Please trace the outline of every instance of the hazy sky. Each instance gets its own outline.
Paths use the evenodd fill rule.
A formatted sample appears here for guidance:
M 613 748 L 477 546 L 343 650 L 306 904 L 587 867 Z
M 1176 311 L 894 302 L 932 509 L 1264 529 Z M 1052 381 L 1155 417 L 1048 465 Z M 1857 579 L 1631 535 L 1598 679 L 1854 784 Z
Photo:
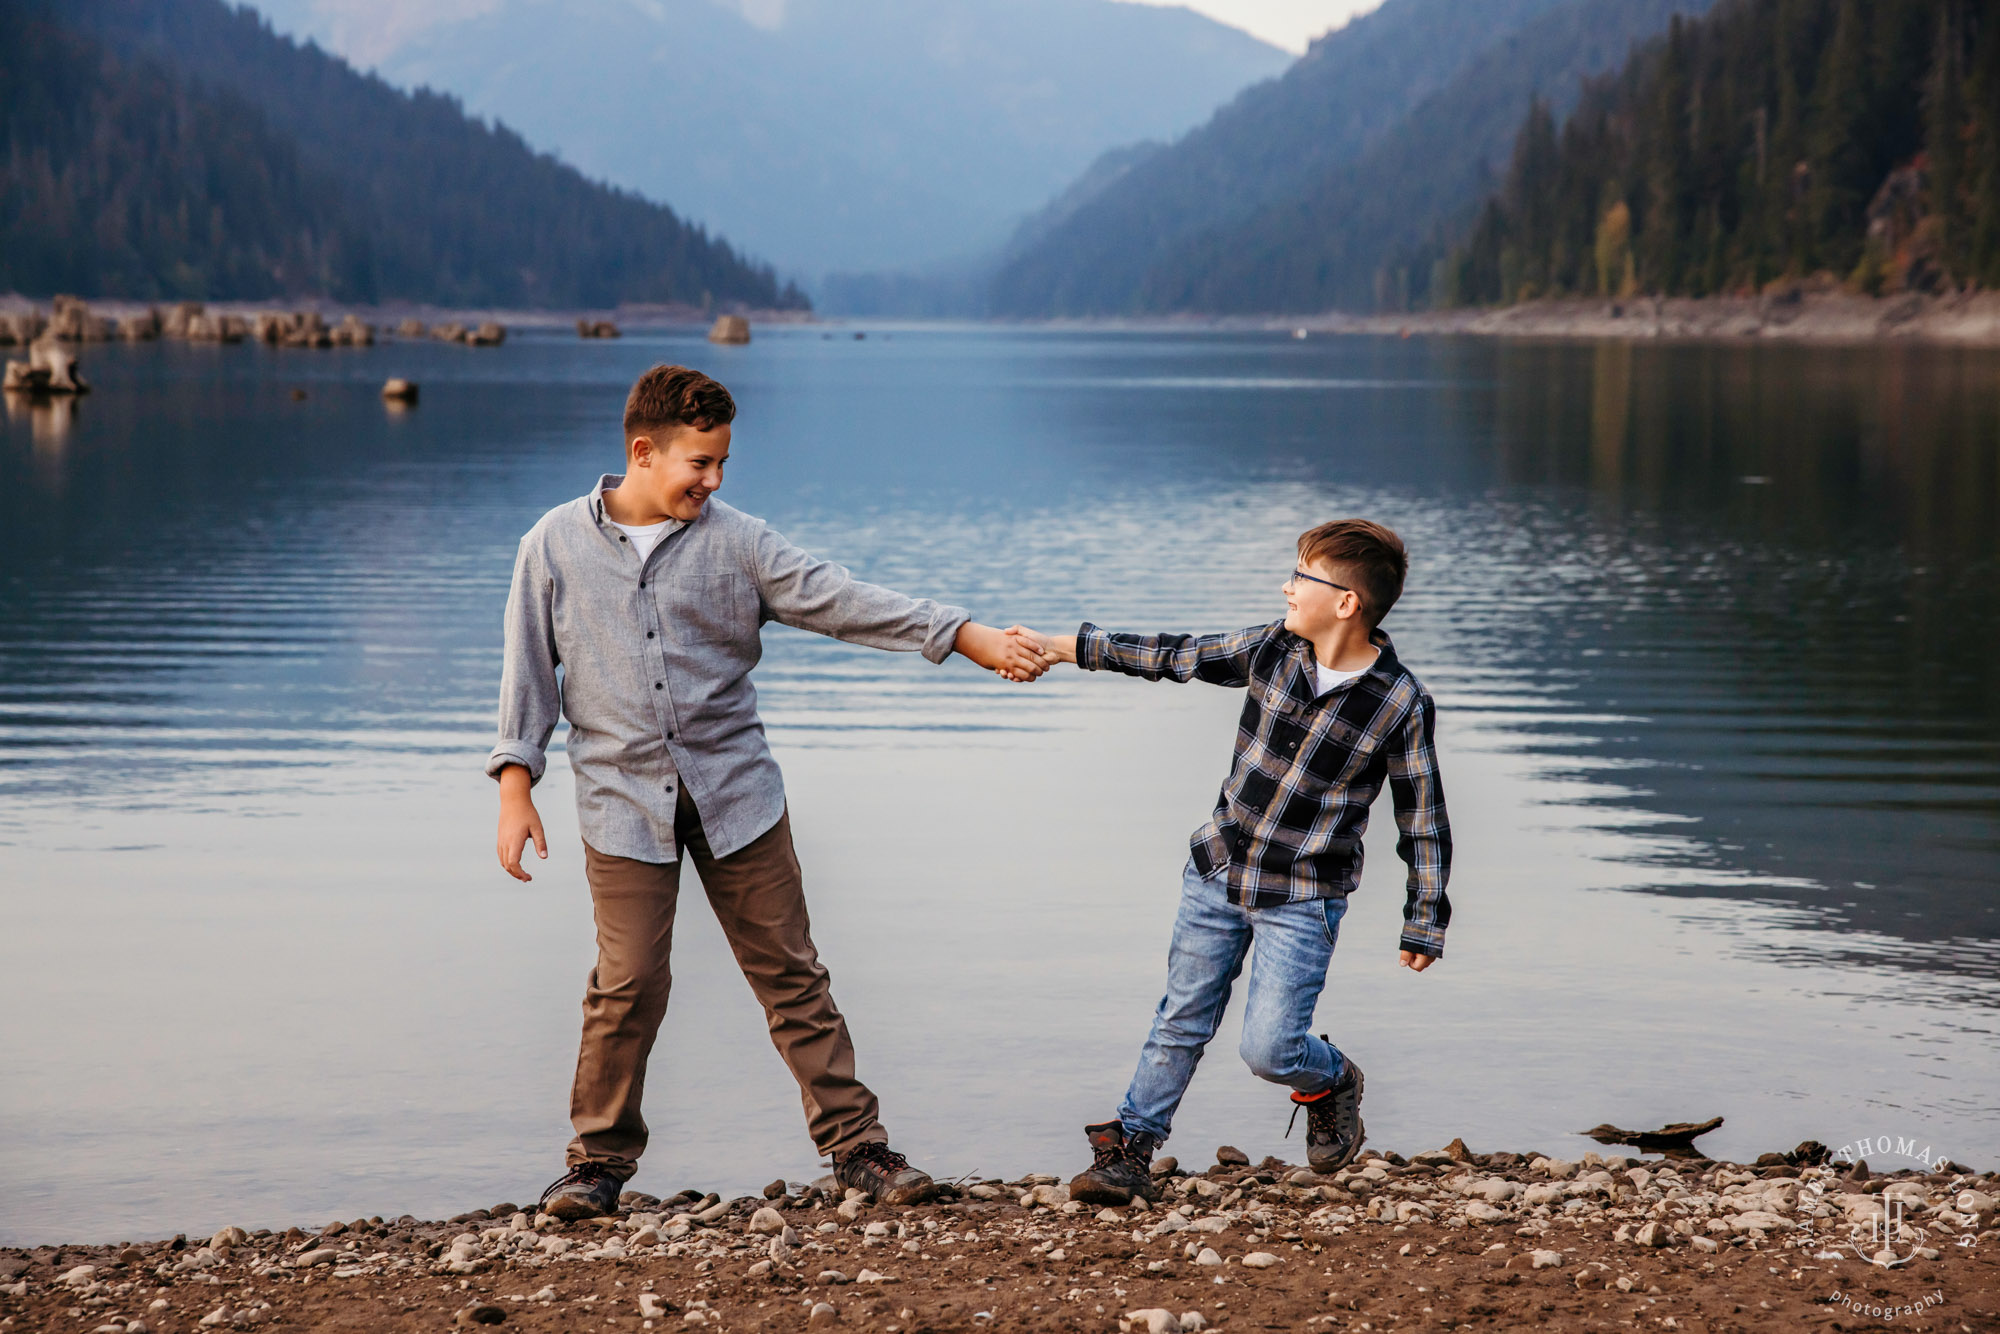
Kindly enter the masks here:
M 1134 0 L 1138 3 L 1180 4 L 1246 30 L 1276 45 L 1302 52 L 1310 40 L 1360 14 L 1376 8 L 1382 0 Z

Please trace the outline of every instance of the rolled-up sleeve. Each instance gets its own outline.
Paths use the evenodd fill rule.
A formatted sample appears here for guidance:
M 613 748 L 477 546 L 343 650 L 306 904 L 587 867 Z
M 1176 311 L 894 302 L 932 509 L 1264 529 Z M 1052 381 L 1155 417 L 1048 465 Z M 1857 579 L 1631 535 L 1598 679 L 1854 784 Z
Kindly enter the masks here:
M 508 764 L 526 768 L 533 784 L 540 782 L 546 768 L 546 748 L 560 717 L 561 701 L 557 677 L 558 657 L 553 631 L 553 591 L 551 578 L 537 533 L 530 533 L 520 545 L 504 619 L 503 667 L 499 699 L 498 741 L 489 757 L 485 772 L 495 779 Z
M 833 562 L 817 560 L 766 526 L 757 534 L 754 560 L 760 597 L 770 620 L 842 640 L 885 650 L 919 651 L 933 663 L 941 663 L 952 654 L 959 629 L 971 619 L 966 609 L 908 595 L 855 579 L 847 569 Z

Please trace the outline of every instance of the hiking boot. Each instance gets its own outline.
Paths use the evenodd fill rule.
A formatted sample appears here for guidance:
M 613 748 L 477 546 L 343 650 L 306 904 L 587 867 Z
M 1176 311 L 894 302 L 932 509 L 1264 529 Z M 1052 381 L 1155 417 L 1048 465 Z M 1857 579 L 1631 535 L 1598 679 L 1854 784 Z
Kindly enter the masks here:
M 835 1160 L 834 1176 L 842 1186 L 861 1190 L 873 1196 L 877 1203 L 890 1206 L 906 1206 L 923 1202 L 935 1194 L 935 1184 L 929 1175 L 911 1166 L 905 1156 L 890 1149 L 885 1142 L 871 1141 L 860 1144 Z
M 1116 1120 L 1102 1124 L 1085 1126 L 1086 1134 L 1094 1153 L 1093 1166 L 1076 1176 L 1069 1185 L 1070 1199 L 1086 1203 L 1121 1206 L 1129 1204 L 1135 1196 L 1151 1201 L 1157 1200 L 1159 1192 L 1151 1177 L 1150 1160 L 1158 1141 L 1149 1133 L 1143 1132 L 1128 1136 L 1121 1122 Z
M 602 1163 L 586 1161 L 571 1166 L 565 1174 L 545 1190 L 540 1198 L 539 1209 L 565 1220 L 575 1220 L 616 1213 L 625 1178 Z
M 1307 1158 L 1312 1171 L 1330 1174 L 1352 1161 L 1365 1141 L 1365 1127 L 1359 1112 L 1365 1080 L 1362 1069 L 1348 1058 L 1341 1079 L 1331 1088 L 1316 1095 L 1291 1094 L 1295 1107 L 1292 1120 L 1296 1122 L 1298 1106 L 1303 1106 L 1307 1114 Z

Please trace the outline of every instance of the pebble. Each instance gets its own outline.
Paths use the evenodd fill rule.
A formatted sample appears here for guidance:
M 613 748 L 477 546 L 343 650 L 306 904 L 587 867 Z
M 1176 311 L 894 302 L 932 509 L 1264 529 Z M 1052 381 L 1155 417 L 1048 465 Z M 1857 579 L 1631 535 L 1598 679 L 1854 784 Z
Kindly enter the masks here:
M 1212 1248 L 1204 1247 L 1195 1258 L 1196 1265 L 1213 1267 L 1220 1266 L 1224 1263 L 1223 1258 Z
M 749 1277 L 760 1278 L 770 1274 L 776 1269 L 776 1263 L 771 1257 L 753 1263 L 746 1272 Z
M 1271 1252 L 1250 1252 L 1242 1258 L 1241 1263 L 1246 1268 L 1264 1269 L 1279 1264 L 1279 1257 Z
M 1507 1211 L 1482 1201 L 1476 1201 L 1465 1207 L 1465 1216 L 1473 1221 L 1485 1223 L 1496 1223 L 1506 1221 L 1510 1216 Z
M 1146 1334 L 1181 1334 L 1183 1327 L 1179 1317 L 1166 1308 L 1143 1308 L 1127 1312 L 1120 1320 L 1121 1330 L 1142 1331 Z
M 1633 1234 L 1633 1241 L 1640 1246 L 1658 1248 L 1669 1246 L 1674 1238 L 1674 1234 L 1670 1226 L 1658 1220 L 1652 1220 L 1641 1225 Z
M 762 1195 L 766 1200 L 775 1200 L 787 1195 L 787 1183 L 781 1178 L 773 1181 L 763 1188 Z
M 666 1314 L 666 1305 L 661 1297 L 654 1293 L 639 1293 L 637 1304 L 641 1317 L 649 1319 L 658 1318 Z
M 1530 1258 L 1533 1269 L 1538 1269 L 1563 1266 L 1564 1256 L 1558 1251 L 1543 1249 L 1535 1249 L 1530 1254 Z
M 836 1210 L 839 1216 L 849 1221 L 853 1221 L 859 1218 L 866 1209 L 865 1203 L 860 1199 L 848 1199 L 841 1203 Z
M 244 1229 L 234 1226 L 229 1226 L 218 1230 L 208 1242 L 210 1249 L 220 1252 L 242 1245 L 249 1240 L 249 1235 Z
M 1230 1166 L 1248 1166 L 1250 1161 L 1249 1156 L 1240 1149 L 1230 1145 L 1221 1145 L 1216 1152 L 1216 1160 L 1219 1165 Z
M 455 1317 L 455 1323 L 462 1327 L 469 1327 L 477 1325 L 496 1325 L 504 1322 L 507 1318 L 504 1308 L 489 1304 L 473 1304 L 461 1309 Z
M 833 1324 L 838 1321 L 838 1311 L 832 1304 L 824 1302 L 818 1302 L 811 1309 L 808 1321 L 809 1325 L 822 1326 Z
M 775 1208 L 765 1206 L 757 1209 L 751 1216 L 746 1229 L 753 1234 L 774 1234 L 781 1233 L 787 1228 L 783 1214 Z
M 893 1283 L 898 1281 L 895 1277 L 867 1268 L 862 1268 L 856 1278 L 855 1282 L 869 1284 Z
M 823 1286 L 835 1286 L 847 1284 L 851 1281 L 844 1272 L 833 1269 L 820 1271 L 816 1279 Z
M 339 1259 L 341 1252 L 333 1247 L 320 1247 L 295 1256 L 292 1262 L 294 1267 L 306 1268 L 333 1264 Z

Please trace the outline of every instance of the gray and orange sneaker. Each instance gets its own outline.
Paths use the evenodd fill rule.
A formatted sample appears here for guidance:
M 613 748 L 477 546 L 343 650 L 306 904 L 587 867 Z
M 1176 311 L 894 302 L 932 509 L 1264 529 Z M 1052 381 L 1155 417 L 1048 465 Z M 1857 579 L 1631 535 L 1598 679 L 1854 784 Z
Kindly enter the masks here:
M 1094 1154 L 1093 1165 L 1075 1177 L 1069 1185 L 1070 1199 L 1086 1203 L 1119 1206 L 1130 1204 L 1134 1197 L 1157 1201 L 1159 1191 L 1152 1178 L 1150 1160 L 1158 1141 L 1146 1131 L 1128 1135 L 1120 1121 L 1114 1121 L 1084 1127 Z
M 936 1191 L 935 1183 L 929 1175 L 911 1166 L 905 1156 L 889 1148 L 885 1141 L 868 1141 L 857 1146 L 835 1159 L 834 1176 L 842 1186 L 867 1192 L 880 1204 L 897 1207 L 917 1204 L 929 1199 Z
M 1331 1173 L 1352 1162 L 1365 1141 L 1365 1126 L 1359 1113 L 1365 1078 L 1360 1067 L 1350 1059 L 1346 1059 L 1341 1079 L 1332 1087 L 1315 1095 L 1291 1094 L 1294 1104 L 1293 1123 L 1297 1118 L 1298 1107 L 1303 1107 L 1307 1114 L 1307 1159 L 1312 1170 L 1319 1173 Z

